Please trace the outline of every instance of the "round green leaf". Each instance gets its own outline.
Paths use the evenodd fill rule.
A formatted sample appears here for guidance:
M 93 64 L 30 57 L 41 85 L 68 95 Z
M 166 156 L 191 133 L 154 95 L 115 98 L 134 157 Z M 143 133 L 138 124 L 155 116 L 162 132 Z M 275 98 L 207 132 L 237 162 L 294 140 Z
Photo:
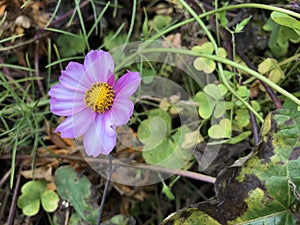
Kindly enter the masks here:
M 227 53 L 225 49 L 221 47 L 218 48 L 219 54 L 219 56 L 223 58 L 226 58 L 227 57 Z
M 268 80 L 269 78 L 272 82 L 277 83 L 281 80 L 283 76 L 283 71 L 279 68 L 275 68 L 277 69 L 272 70 L 269 75 Z
M 246 86 L 239 86 L 237 92 L 240 97 L 244 98 L 248 98 L 248 97 L 250 93 L 250 92 L 247 88 Z
M 208 74 L 213 72 L 216 68 L 216 63 L 212 60 L 211 60 L 203 57 L 199 57 L 194 60 L 193 64 L 196 70 L 202 71 Z
M 225 114 L 226 110 L 226 106 L 225 102 L 218 102 L 215 107 L 214 110 L 213 114 L 215 118 L 219 118 L 221 117 Z
M 150 118 L 145 120 L 139 125 L 138 130 L 138 136 L 140 141 L 144 144 L 145 144 L 144 149 L 145 150 L 150 150 L 157 147 L 166 138 L 167 134 L 167 125 L 165 121 L 160 117 L 152 117 Z
M 33 199 L 39 199 L 42 192 L 43 193 L 46 189 L 47 191 L 47 185 L 45 180 L 41 180 L 33 181 L 33 180 L 24 184 L 21 189 L 21 192 L 25 195 L 29 196 Z
M 223 118 L 220 122 L 219 124 L 213 125 L 208 129 L 208 135 L 212 138 L 218 139 L 223 138 L 230 138 L 231 136 L 231 121 L 229 119 L 225 118 Z
M 266 59 L 258 65 L 258 69 L 259 73 L 264 74 L 268 73 L 268 72 L 274 68 L 275 68 L 279 65 L 277 65 L 277 61 L 274 59 L 268 58 Z
M 198 92 L 195 97 L 198 103 L 199 103 L 199 107 L 198 110 L 199 114 L 203 119 L 207 119 L 211 117 L 214 105 L 213 100 L 208 97 L 204 92 Z
M 58 205 L 59 199 L 58 195 L 53 191 L 52 190 L 48 190 L 44 192 L 43 192 L 41 196 L 41 199 L 42 205 L 45 211 L 49 212 L 53 212 L 57 209 Z
M 159 164 L 159 165 L 168 167 L 169 166 L 166 162 L 165 160 L 172 155 L 174 147 L 172 142 L 167 139 L 165 139 L 158 144 L 159 145 L 154 145 L 151 143 L 146 143 L 142 152 L 143 157 L 147 164 Z
M 201 53 L 212 54 L 214 50 L 213 44 L 211 42 L 207 42 L 205 43 L 200 46 L 195 46 L 190 50 L 197 53 Z
M 42 193 L 47 190 L 46 180 L 38 180 L 36 181 L 30 181 L 24 184 L 21 189 L 22 194 L 19 198 L 17 203 L 18 207 L 22 209 L 24 214 L 28 216 L 32 216 L 38 213 L 40 205 L 40 198 Z
M 28 216 L 33 216 L 37 214 L 39 210 L 40 206 L 40 199 L 32 199 L 31 196 L 23 195 L 21 195 L 18 200 L 17 205 L 18 203 L 18 207 L 22 209 L 23 213 L 24 214 Z
M 203 90 L 204 90 L 204 92 L 214 99 L 219 100 L 223 99 L 223 92 L 225 91 L 224 88 L 224 87 L 216 85 L 217 84 L 209 84 L 205 86 Z
M 244 127 L 248 125 L 250 121 L 250 117 L 248 111 L 245 109 L 238 109 L 236 112 L 236 114 L 235 119 L 237 123 L 240 127 Z
M 228 91 L 228 90 L 224 84 L 218 84 L 218 88 L 220 89 L 222 96 L 226 96 L 225 95 Z
M 153 28 L 157 30 L 161 30 L 166 27 L 169 26 L 172 20 L 173 19 L 169 16 L 163 15 L 156 15 L 153 19 L 153 20 L 151 24 Z

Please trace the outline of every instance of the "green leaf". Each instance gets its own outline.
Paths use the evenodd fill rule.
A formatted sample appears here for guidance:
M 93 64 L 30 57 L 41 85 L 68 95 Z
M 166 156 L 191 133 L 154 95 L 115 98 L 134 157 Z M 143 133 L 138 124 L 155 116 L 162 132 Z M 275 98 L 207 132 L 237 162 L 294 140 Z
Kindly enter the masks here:
M 278 24 L 284 26 L 294 29 L 298 34 L 299 36 L 300 34 L 300 22 L 296 19 L 286 14 L 279 12 L 272 12 L 271 14 L 271 18 Z
M 227 53 L 225 49 L 223 47 L 219 47 L 218 49 L 219 55 L 220 57 L 225 58 L 227 57 Z
M 258 72 L 262 74 L 266 74 L 267 73 L 278 66 L 277 60 L 270 58 L 268 58 L 264 60 L 258 65 Z
M 272 70 L 269 75 L 268 79 L 272 81 L 273 83 L 277 83 L 282 79 L 284 74 L 283 75 L 283 71 L 279 68 L 275 68 L 277 69 Z
M 148 119 L 145 120 L 141 122 L 138 128 L 138 136 L 140 141 L 145 145 L 144 149 L 147 150 L 147 148 L 151 149 L 155 148 L 166 138 L 169 133 L 171 129 L 171 119 L 168 113 L 163 110 L 159 109 L 155 109 L 155 110 L 148 111 Z
M 175 198 L 175 197 L 170 188 L 165 184 L 164 180 L 161 180 L 162 184 L 163 184 L 162 193 L 163 193 L 167 196 L 168 200 L 174 200 Z
M 225 138 L 230 138 L 231 136 L 231 121 L 229 119 L 225 118 L 223 118 L 219 123 L 219 124 L 212 125 L 208 130 L 208 135 L 212 138 L 218 139 Z
M 104 222 L 100 224 L 102 225 L 135 225 L 136 223 L 135 219 L 131 216 L 121 215 L 123 214 L 119 214 L 114 216 L 109 220 L 108 220 Z
M 215 107 L 214 101 L 203 92 L 198 92 L 195 97 L 198 103 L 199 103 L 199 107 L 198 110 L 199 114 L 203 119 L 207 119 L 211 117 L 213 111 L 214 105 Z
M 224 94 L 227 92 L 223 85 L 219 85 L 221 86 L 214 84 L 209 84 L 205 86 L 203 90 L 204 90 L 204 92 L 214 99 L 218 100 L 222 100 L 224 98 L 223 95 Z
M 250 92 L 246 86 L 239 86 L 237 92 L 238 95 L 243 98 L 247 99 L 249 96 Z
M 69 166 L 61 166 L 56 170 L 55 175 L 55 183 L 57 187 L 57 191 L 60 197 L 70 202 L 76 211 L 83 219 L 89 223 L 94 224 L 96 223 L 98 215 L 98 209 L 97 200 L 92 194 L 92 185 L 86 176 L 80 176 Z
M 217 119 L 222 117 L 226 111 L 226 103 L 223 101 L 216 103 L 215 108 L 213 114 L 216 119 L 217 117 Z
M 18 207 L 22 209 L 23 213 L 24 214 L 28 216 L 32 216 L 36 215 L 39 211 L 40 207 L 40 200 L 41 199 L 37 198 L 34 199 L 30 197 L 32 196 L 26 195 L 21 195 L 18 200 Z
M 210 42 L 206 42 L 200 46 L 196 46 L 192 47 L 191 51 L 193 52 L 200 53 L 212 54 L 214 50 L 214 47 L 212 43 Z
M 46 181 L 44 180 L 39 180 L 35 181 L 30 181 L 24 184 L 21 189 L 21 193 L 22 193 L 18 200 L 17 205 L 18 203 L 18 207 L 22 209 L 24 214 L 28 216 L 32 216 L 37 214 L 40 208 L 40 201 L 42 201 L 42 205 L 45 211 L 50 212 L 52 212 L 56 210 L 58 206 L 59 199 L 56 193 L 51 190 L 48 190 Z
M 188 149 L 184 149 L 181 147 L 184 141 L 185 135 L 192 131 L 188 127 L 184 125 L 178 129 L 172 136 L 164 139 L 159 145 L 155 145 L 152 149 L 148 145 L 153 146 L 152 143 L 145 144 L 142 153 L 144 160 L 149 164 L 154 164 L 165 167 L 170 168 L 178 169 L 183 167 L 186 161 L 192 156 L 192 152 L 193 146 Z
M 226 142 L 228 144 L 236 144 L 244 140 L 249 137 L 252 133 L 251 131 L 246 131 L 234 137 L 229 138 Z
M 158 15 L 154 16 L 152 23 L 150 23 L 155 30 L 159 30 L 158 31 L 163 29 L 171 24 L 172 18 L 173 17 L 162 15 Z
M 75 36 L 68 35 L 66 34 L 61 34 L 57 39 L 57 45 L 58 43 L 60 53 L 62 57 L 68 57 L 76 55 L 76 54 L 84 52 L 84 51 L 86 47 L 86 43 L 82 34 Z
M 140 141 L 144 144 L 145 144 L 144 150 L 147 151 L 148 149 L 152 149 L 155 148 L 163 142 L 167 136 L 168 133 L 167 126 L 166 122 L 160 117 L 152 117 L 150 118 L 145 120 L 141 122 L 138 128 L 138 136 Z
M 196 131 L 189 132 L 184 135 L 184 140 L 181 145 L 182 148 L 185 149 L 189 149 L 202 142 L 203 140 L 203 139 L 202 135 L 201 135 L 199 130 L 194 130 Z
M 193 64 L 196 70 L 202 71 L 208 74 L 213 72 L 216 68 L 216 64 L 213 60 L 202 57 L 199 57 L 194 60 Z
M 48 212 L 53 212 L 58 208 L 59 198 L 57 194 L 54 191 L 50 190 L 45 190 L 41 195 L 41 199 L 42 205 L 45 211 Z
M 248 125 L 250 121 L 250 117 L 248 111 L 249 110 L 243 109 L 237 109 L 236 112 L 235 120 L 238 125 L 238 126 L 243 127 L 247 126 Z
M 300 166 L 300 112 L 285 110 L 274 111 L 265 118 L 261 134 L 261 142 L 253 148 L 253 152 L 249 155 L 237 161 L 218 175 L 215 184 L 215 188 L 216 196 L 211 200 L 199 203 L 181 210 L 173 214 L 163 221 L 162 225 L 194 224 L 239 224 L 244 225 L 261 224 L 284 225 L 294 225 L 299 224 L 299 198 L 300 180 L 299 176 Z
M 234 32 L 236 33 L 240 33 L 248 23 L 250 20 L 252 16 L 248 16 L 250 17 L 243 19 L 240 23 L 239 22 L 235 28 Z
M 112 31 L 110 31 L 106 36 L 105 34 L 104 41 L 104 47 L 109 50 L 111 50 L 116 47 L 124 44 L 126 40 L 126 35 L 124 34 L 117 34 Z M 118 51 L 119 54 L 122 53 L 122 59 L 124 53 Z
M 293 29 L 289 27 L 280 25 L 275 22 L 274 22 L 272 18 L 269 18 L 267 22 L 264 26 L 263 28 L 268 31 L 271 31 L 270 39 L 269 40 L 268 45 L 271 50 L 273 55 L 277 57 L 279 57 L 283 56 L 287 54 L 289 45 L 289 41 L 293 42 L 294 43 L 299 43 L 300 41 L 300 35 Z
M 221 25 L 226 28 L 228 24 L 227 16 L 227 12 L 225 11 L 223 11 L 217 14 L 218 15 L 221 22 Z
M 155 164 L 167 167 L 169 167 L 168 163 L 167 162 L 168 158 L 171 158 L 174 148 L 174 146 L 172 142 L 168 139 L 165 139 L 158 144 L 153 145 L 149 143 L 150 146 L 149 147 L 146 143 L 145 145 L 142 152 L 143 157 L 147 164 Z M 177 166 L 175 165 L 174 165 L 175 167 Z
M 142 29 L 144 36 L 144 37 L 146 41 L 149 37 L 149 26 L 148 15 L 145 7 L 143 8 L 144 12 L 145 18 L 142 28 Z

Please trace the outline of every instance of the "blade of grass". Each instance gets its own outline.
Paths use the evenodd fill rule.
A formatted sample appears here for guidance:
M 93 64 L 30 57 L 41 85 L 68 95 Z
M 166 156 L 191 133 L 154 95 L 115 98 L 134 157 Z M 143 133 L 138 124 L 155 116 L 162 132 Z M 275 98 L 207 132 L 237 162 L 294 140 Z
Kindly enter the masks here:
M 86 44 L 88 51 L 90 51 L 90 48 L 87 36 L 86 28 L 85 27 L 85 23 L 83 19 L 83 17 L 81 12 L 80 3 L 79 5 L 80 1 L 79 0 L 75 0 L 77 14 L 81 25 L 81 29 L 83 33 L 83 34 Z
M 54 12 L 53 12 L 51 17 L 45 26 L 46 29 L 51 23 L 56 15 L 59 9 L 61 2 L 61 0 L 58 0 L 56 4 L 56 6 Z
M 126 46 L 129 40 L 133 30 L 134 26 L 136 12 L 136 8 L 137 2 L 136 0 L 133 0 L 133 4 L 132 13 L 130 25 L 126 38 L 124 44 L 124 46 L 123 51 Z
M 95 29 L 96 27 L 97 29 L 97 24 L 99 23 L 102 18 L 104 14 L 108 8 L 110 4 L 110 2 L 108 2 L 103 9 L 99 15 L 98 18 L 95 19 L 95 22 L 90 30 L 87 35 L 87 39 L 89 38 L 92 33 Z

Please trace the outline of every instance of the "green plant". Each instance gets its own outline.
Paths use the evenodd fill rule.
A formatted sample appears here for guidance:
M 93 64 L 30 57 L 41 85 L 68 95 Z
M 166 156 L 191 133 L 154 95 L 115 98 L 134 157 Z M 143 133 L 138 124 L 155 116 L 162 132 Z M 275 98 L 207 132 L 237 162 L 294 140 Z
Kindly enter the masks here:
M 39 212 L 40 208 L 40 204 L 42 204 L 43 209 L 47 212 L 53 212 L 57 209 L 58 205 L 59 199 L 58 195 L 53 191 L 48 189 L 47 186 L 47 182 L 44 180 L 38 180 L 36 181 L 30 181 L 26 183 L 22 186 L 21 191 L 22 193 L 18 199 L 18 207 L 22 209 L 23 213 L 28 216 L 33 216 L 37 214 Z
M 162 224 L 170 224 L 174 225 L 185 224 L 239 224 L 243 225 L 258 224 L 285 224 L 287 225 L 298 224 L 299 220 L 298 214 L 299 204 L 299 190 L 300 182 L 299 178 L 300 160 L 299 148 L 300 146 L 299 136 L 300 128 L 300 112 L 294 112 L 287 110 L 279 110 L 269 114 L 265 120 L 262 129 L 262 143 L 246 157 L 239 160 L 230 167 L 220 173 L 215 184 L 216 196 L 208 201 L 199 203 L 191 207 L 184 208 L 165 220 Z

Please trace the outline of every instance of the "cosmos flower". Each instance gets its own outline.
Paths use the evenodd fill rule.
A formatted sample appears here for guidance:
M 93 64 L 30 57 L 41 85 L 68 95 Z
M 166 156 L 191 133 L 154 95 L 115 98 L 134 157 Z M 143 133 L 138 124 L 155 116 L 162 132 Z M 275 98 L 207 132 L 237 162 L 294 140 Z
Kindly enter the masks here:
M 67 65 L 66 70 L 62 71 L 58 84 L 54 85 L 49 91 L 50 99 L 50 109 L 54 114 L 67 117 L 53 132 L 60 132 L 62 138 L 76 138 L 83 135 L 83 142 L 87 155 L 95 157 L 101 154 L 107 155 L 112 151 L 116 144 L 116 127 L 126 124 L 132 115 L 134 107 L 133 103 L 129 98 L 137 89 L 141 80 L 139 73 L 128 71 L 115 82 L 114 69 L 114 62 L 109 52 L 92 50 L 86 56 L 83 65 L 75 62 L 71 62 Z

